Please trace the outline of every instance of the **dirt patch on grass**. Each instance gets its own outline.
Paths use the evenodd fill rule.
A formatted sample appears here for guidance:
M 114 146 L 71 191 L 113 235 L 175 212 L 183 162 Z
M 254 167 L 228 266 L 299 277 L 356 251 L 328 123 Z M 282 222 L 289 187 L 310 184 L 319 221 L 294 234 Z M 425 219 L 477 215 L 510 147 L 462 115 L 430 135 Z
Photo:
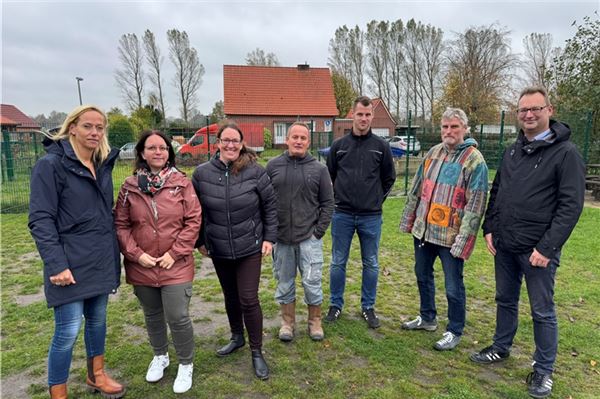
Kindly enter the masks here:
M 46 375 L 36 376 L 29 373 L 29 371 L 23 371 L 23 372 L 11 375 L 2 379 L 2 390 L 1 394 L 3 399 L 27 399 L 31 397 L 27 391 L 31 385 L 46 386 Z
M 201 295 L 193 295 L 190 302 L 190 313 L 193 322 L 195 335 L 208 336 L 224 334 L 229 337 L 229 325 L 224 306 L 223 295 L 219 293 L 219 297 L 209 302 L 201 298 Z M 201 280 L 212 279 L 217 280 L 217 276 L 214 267 L 210 258 L 203 257 L 201 261 L 201 266 L 195 276 L 195 280 Z M 263 322 L 263 329 L 269 329 L 279 325 L 278 316 L 271 318 L 264 317 Z
M 14 297 L 16 304 L 20 306 L 27 306 L 37 302 L 45 301 L 45 297 L 43 289 L 38 292 L 34 294 L 22 295 L 18 295 Z

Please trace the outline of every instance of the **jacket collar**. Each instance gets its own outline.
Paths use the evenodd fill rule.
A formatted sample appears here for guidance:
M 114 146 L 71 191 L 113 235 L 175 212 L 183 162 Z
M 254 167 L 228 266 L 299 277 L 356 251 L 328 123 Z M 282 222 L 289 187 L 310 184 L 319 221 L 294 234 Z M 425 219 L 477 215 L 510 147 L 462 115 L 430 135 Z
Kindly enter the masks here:
M 366 135 L 355 135 L 353 131 L 350 134 L 351 137 L 356 140 L 364 140 L 373 136 L 372 129 L 369 129 L 369 130 Z
M 537 140 L 530 142 L 526 138 L 522 129 L 519 132 L 517 142 L 521 144 L 521 148 L 525 153 L 530 154 L 535 152 L 539 149 L 548 147 L 556 143 L 569 140 L 571 133 L 570 127 L 565 123 L 554 120 L 550 120 L 550 129 L 553 134 L 549 136 L 553 141 Z
M 306 163 L 312 160 L 313 158 L 311 154 L 307 151 L 307 152 L 304 157 L 298 157 L 292 156 L 290 155 L 288 150 L 286 150 L 283 154 L 285 158 L 289 161 L 296 161 L 299 163 Z

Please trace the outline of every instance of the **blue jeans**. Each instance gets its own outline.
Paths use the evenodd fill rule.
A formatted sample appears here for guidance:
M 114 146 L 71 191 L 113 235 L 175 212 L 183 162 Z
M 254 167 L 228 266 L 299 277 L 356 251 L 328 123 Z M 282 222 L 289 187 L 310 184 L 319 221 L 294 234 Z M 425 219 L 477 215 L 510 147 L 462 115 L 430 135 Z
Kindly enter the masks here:
M 321 305 L 323 300 L 322 279 L 323 253 L 322 240 L 312 236 L 310 238 L 294 245 L 289 245 L 277 242 L 274 247 L 273 252 L 273 273 L 277 283 L 275 294 L 275 299 L 278 304 L 288 304 L 295 301 L 296 292 L 296 285 L 295 280 L 298 270 L 300 271 L 302 283 L 304 290 L 304 300 L 307 305 Z
M 335 211 L 332 218 L 331 230 L 332 240 L 332 258 L 330 272 L 330 305 L 342 309 L 344 302 L 344 295 L 346 275 L 346 268 L 352 240 L 355 232 L 357 232 L 360 244 L 362 263 L 362 275 L 361 304 L 363 309 L 370 309 L 374 307 L 376 298 L 379 268 L 378 259 L 378 251 L 381 234 L 382 215 L 359 216 Z
M 420 297 L 420 317 L 427 322 L 435 320 L 437 314 L 435 302 L 434 264 L 436 257 L 440 257 L 445 280 L 445 288 L 448 305 L 448 321 L 447 330 L 458 336 L 462 335 L 465 326 L 466 310 L 466 296 L 463 277 L 464 260 L 452 256 L 449 248 L 436 245 L 414 238 L 415 256 L 415 269 Z
M 525 278 L 533 322 L 534 339 L 536 348 L 533 357 L 535 370 L 543 374 L 552 374 L 556 358 L 558 343 L 558 329 L 556 312 L 553 298 L 554 292 L 555 275 L 560 259 L 560 250 L 555 255 L 546 268 L 531 266 L 529 261 L 530 253 L 515 254 L 502 249 L 500 245 L 496 245 L 497 253 L 495 257 L 496 297 L 497 310 L 495 335 L 493 339 L 495 348 L 504 352 L 510 351 L 518 325 L 518 305 L 523 275 Z
M 85 318 L 84 336 L 85 340 L 86 352 L 88 358 L 104 354 L 105 348 L 106 324 L 106 313 L 108 298 L 108 293 L 83 300 L 61 305 L 54 307 L 55 329 L 48 356 L 48 386 L 65 383 L 68 379 L 72 356 L 72 352 L 83 320 Z

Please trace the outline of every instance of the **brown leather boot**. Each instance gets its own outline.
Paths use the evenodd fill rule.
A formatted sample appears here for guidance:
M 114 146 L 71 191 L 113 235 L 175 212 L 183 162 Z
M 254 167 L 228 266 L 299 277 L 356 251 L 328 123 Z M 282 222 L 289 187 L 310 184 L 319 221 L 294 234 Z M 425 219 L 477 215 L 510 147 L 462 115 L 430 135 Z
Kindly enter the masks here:
M 104 398 L 111 399 L 117 399 L 123 397 L 125 394 L 125 388 L 106 374 L 104 370 L 104 355 L 100 355 L 92 358 L 88 358 L 87 361 L 88 370 L 86 383 L 91 390 L 98 391 Z
M 64 383 L 63 384 L 59 384 L 50 386 L 49 388 L 50 398 L 53 399 L 66 399 L 68 398 L 67 391 L 67 385 L 68 384 Z
M 322 328 L 321 321 L 321 305 L 308 305 L 308 330 L 310 338 L 315 341 L 320 341 L 324 339 L 324 332 Z
M 282 304 L 281 307 L 282 323 L 281 327 L 279 331 L 279 338 L 281 341 L 288 342 L 292 341 L 294 336 L 295 314 L 295 302 L 287 304 Z

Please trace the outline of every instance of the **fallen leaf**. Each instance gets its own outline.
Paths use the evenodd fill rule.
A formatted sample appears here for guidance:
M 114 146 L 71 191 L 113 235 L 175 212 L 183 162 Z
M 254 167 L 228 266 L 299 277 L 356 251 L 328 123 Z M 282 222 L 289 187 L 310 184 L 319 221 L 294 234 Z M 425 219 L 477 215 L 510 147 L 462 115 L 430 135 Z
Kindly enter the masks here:
M 391 274 L 389 270 L 390 269 L 385 268 L 383 271 L 383 275 L 385 276 L 389 276 Z
M 477 345 L 479 343 L 476 339 L 474 342 L 473 340 L 473 344 Z
M 575 320 L 572 316 L 568 316 L 568 320 L 572 323 L 576 322 L 575 321 Z
M 583 303 L 586 301 L 581 297 L 579 297 L 579 303 Z
M 580 354 L 574 349 L 571 351 L 571 356 L 576 357 Z
M 597 361 L 593 360 L 590 360 L 590 364 L 593 368 L 594 367 L 597 365 Z

